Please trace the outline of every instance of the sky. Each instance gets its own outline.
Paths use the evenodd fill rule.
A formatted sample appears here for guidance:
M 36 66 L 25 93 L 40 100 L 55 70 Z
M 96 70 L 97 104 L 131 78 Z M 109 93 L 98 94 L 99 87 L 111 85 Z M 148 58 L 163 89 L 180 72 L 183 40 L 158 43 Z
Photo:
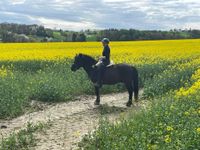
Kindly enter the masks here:
M 100 29 L 115 28 L 119 29 L 123 28 L 127 29 L 131 28 L 143 30 L 159 30 L 182 29 L 190 28 L 195 29 L 200 29 L 200 0 L 138 0 L 140 1 L 132 0 L 0 0 L 0 22 L 16 23 L 25 24 L 35 24 L 44 25 L 45 27 L 55 29 L 72 30 L 76 31 L 90 29 Z

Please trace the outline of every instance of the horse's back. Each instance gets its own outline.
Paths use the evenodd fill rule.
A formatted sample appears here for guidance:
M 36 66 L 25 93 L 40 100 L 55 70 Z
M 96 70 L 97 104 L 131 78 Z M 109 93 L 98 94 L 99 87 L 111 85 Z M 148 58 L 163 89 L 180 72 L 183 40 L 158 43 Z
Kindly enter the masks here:
M 120 70 L 124 70 L 124 69 L 126 70 L 129 69 L 127 70 L 131 69 L 132 71 L 133 68 L 136 69 L 135 67 L 128 64 L 122 63 L 118 63 L 120 64 L 109 64 L 106 68 L 106 70 L 111 70 L 115 69 Z
M 112 81 L 115 82 L 113 81 L 127 82 L 131 80 L 133 76 L 133 74 L 137 73 L 137 72 L 136 68 L 128 64 L 125 64 L 121 63 L 119 64 L 115 64 L 108 67 L 106 69 L 104 73 L 104 79 L 105 79 L 110 82 L 113 83 L 110 81 Z

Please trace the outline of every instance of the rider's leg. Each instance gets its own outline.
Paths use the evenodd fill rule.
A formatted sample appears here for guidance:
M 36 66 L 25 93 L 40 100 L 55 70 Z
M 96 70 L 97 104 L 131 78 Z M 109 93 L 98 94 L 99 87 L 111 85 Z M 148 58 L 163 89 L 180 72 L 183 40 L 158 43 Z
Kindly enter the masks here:
M 104 70 L 104 64 L 103 63 L 99 65 L 98 66 L 97 79 L 97 86 L 100 87 L 102 86 L 102 78 Z

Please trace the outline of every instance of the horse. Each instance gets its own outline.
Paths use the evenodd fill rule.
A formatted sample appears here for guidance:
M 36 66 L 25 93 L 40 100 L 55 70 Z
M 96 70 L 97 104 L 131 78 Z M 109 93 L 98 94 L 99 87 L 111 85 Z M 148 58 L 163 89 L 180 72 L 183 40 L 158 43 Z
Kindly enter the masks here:
M 138 72 L 136 68 L 130 65 L 121 63 L 122 64 L 115 64 L 107 66 L 104 72 L 102 79 L 102 85 L 106 84 L 107 85 L 112 85 L 118 83 L 124 83 L 128 91 L 129 95 L 129 99 L 127 103 L 126 104 L 127 107 L 130 107 L 132 105 L 132 101 L 133 91 L 134 93 L 134 98 L 137 103 L 138 101 L 138 95 L 139 91 L 138 80 Z M 94 105 L 99 105 L 100 103 L 100 96 L 99 91 L 100 87 L 96 86 L 95 84 L 97 81 L 97 77 L 96 79 L 97 73 L 97 68 L 93 66 L 95 66 L 95 65 L 98 61 L 91 57 L 91 56 L 83 54 L 79 53 L 81 54 L 77 54 L 74 58 L 74 61 L 72 65 L 71 66 L 71 71 L 75 72 L 76 71 L 82 67 L 86 72 L 87 73 L 89 78 L 94 84 L 96 97 L 96 102 L 95 100 Z

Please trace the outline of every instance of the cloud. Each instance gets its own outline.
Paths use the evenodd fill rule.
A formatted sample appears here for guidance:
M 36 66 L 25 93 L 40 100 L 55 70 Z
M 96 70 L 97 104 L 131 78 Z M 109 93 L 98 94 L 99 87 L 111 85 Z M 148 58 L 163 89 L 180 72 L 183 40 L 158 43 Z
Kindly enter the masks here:
M 22 4 L 27 0 L 10 0 L 10 3 L 14 5 L 21 4 Z
M 198 0 L 141 0 L 139 1 L 129 0 L 62 0 L 9 0 L 0 0 L 0 22 L 13 22 L 31 24 L 41 24 L 47 27 L 54 28 L 58 28 L 74 30 L 101 28 L 126 28 L 167 30 L 173 28 L 196 28 L 200 29 L 200 1 Z
M 49 28 L 55 28 L 59 29 L 60 28 L 64 28 L 70 30 L 85 29 L 95 29 L 97 28 L 95 24 L 94 23 L 85 21 L 79 22 L 66 21 L 57 19 L 48 19 L 41 17 L 37 18 L 32 18 L 34 21 L 34 19 L 38 21 L 39 21 L 39 23 Z

